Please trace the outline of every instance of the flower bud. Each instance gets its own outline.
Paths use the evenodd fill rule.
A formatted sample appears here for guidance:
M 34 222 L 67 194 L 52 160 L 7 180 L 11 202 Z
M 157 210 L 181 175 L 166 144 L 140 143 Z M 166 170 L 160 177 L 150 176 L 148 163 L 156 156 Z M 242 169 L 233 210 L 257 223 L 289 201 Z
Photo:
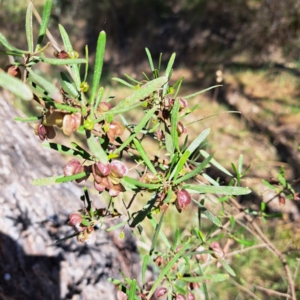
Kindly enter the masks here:
M 210 245 L 211 251 L 212 249 L 214 253 L 212 255 L 216 258 L 222 258 L 226 255 L 225 254 L 219 243 L 219 242 L 216 241 L 214 242 Z
M 154 294 L 156 298 L 160 298 L 161 297 L 167 293 L 167 289 L 165 287 L 161 287 L 157 289 L 156 288 L 155 294 Z
M 19 67 L 15 65 L 11 64 L 10 64 L 8 65 L 4 68 L 4 70 L 5 72 L 10 75 L 19 79 L 21 79 L 21 71 Z
M 178 211 L 179 212 L 186 209 L 190 204 L 191 202 L 191 197 L 189 193 L 185 190 L 179 190 L 177 193 L 177 198 L 175 204 Z

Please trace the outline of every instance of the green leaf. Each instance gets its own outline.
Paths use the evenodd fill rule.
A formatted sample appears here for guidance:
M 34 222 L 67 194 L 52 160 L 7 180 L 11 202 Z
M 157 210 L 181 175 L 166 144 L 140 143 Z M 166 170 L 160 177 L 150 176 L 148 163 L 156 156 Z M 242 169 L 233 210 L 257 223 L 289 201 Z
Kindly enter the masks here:
M 206 138 L 209 134 L 210 132 L 210 128 L 208 128 L 206 129 L 200 133 L 200 135 L 194 140 L 193 141 L 186 150 L 187 151 L 189 151 L 191 155 L 194 152 Z
M 56 176 L 44 178 L 36 179 L 32 180 L 32 182 L 31 183 L 36 186 L 53 185 L 57 183 L 57 181 L 55 180 L 57 180 L 64 177 L 63 175 L 58 175 L 60 176 Z
M 72 58 L 67 59 L 51 58 L 43 57 L 39 58 L 44 62 L 53 65 L 67 65 L 78 64 L 82 64 L 87 63 L 86 59 L 81 58 L 75 59 L 70 59 Z
M 201 276 L 187 277 L 181 277 L 180 280 L 186 282 L 208 283 L 221 282 L 229 279 L 229 275 L 227 274 L 216 274 L 214 275 Z
M 130 84 L 124 80 L 119 78 L 114 77 L 114 78 L 111 79 L 114 80 L 130 88 L 133 88 L 134 90 L 135 86 L 134 86 L 131 84 Z
M 101 77 L 102 69 L 104 60 L 104 56 L 106 41 L 106 33 L 103 31 L 101 31 L 98 38 L 96 52 L 95 61 L 95 65 L 92 85 L 91 94 L 89 101 L 89 104 L 94 103 L 99 84 Z
M 35 73 L 30 69 L 28 69 L 29 75 L 30 73 L 29 79 L 40 86 L 48 93 L 49 93 L 50 97 L 54 99 L 54 100 L 58 102 L 62 102 L 62 96 L 58 88 L 48 81 L 43 77 Z
M 178 133 L 177 129 L 179 114 L 178 114 L 180 106 L 179 98 L 178 97 L 175 101 L 174 105 L 171 112 L 171 135 L 174 147 L 179 151 L 178 137 Z
M 166 95 L 168 91 L 168 86 L 169 86 L 168 82 L 170 79 L 172 71 L 172 68 L 175 60 L 176 54 L 177 53 L 173 53 L 170 58 L 166 69 L 165 75 L 168 80 L 165 84 L 163 88 L 164 92 L 163 90 L 163 95 Z
M 148 59 L 151 71 L 154 72 L 154 67 L 152 57 L 150 52 L 148 48 L 145 48 L 145 49 Z
M 136 279 L 135 279 L 131 281 L 129 293 L 128 298 L 128 300 L 133 300 L 135 299 L 136 289 Z
M 106 153 L 103 149 L 99 142 L 95 137 L 90 131 L 86 130 L 87 143 L 89 148 L 91 151 L 92 155 L 94 155 L 100 163 L 107 164 L 108 162 L 108 158 Z
M 222 264 L 222 265 L 229 275 L 233 276 L 234 278 L 236 275 L 236 273 L 234 271 L 225 260 L 221 259 L 218 259 L 218 262 Z
M 36 51 L 40 49 L 40 46 L 46 33 L 47 28 L 50 17 L 52 5 L 52 0 L 46 0 L 43 11 L 42 20 L 39 32 L 38 43 L 37 41 Z
M 182 98 L 186 99 L 194 97 L 207 91 L 217 87 L 221 87 L 223 85 L 216 85 L 208 88 L 195 93 L 182 97 Z
M 132 109 L 132 105 L 133 105 L 138 101 L 143 99 L 148 96 L 155 91 L 162 87 L 162 85 L 166 82 L 166 78 L 164 77 L 160 77 L 158 78 L 153 80 L 145 84 L 139 89 L 135 91 L 132 95 L 121 101 L 120 101 L 119 105 L 118 105 L 109 111 L 111 113 L 116 113 L 116 111 L 120 111 L 121 108 L 122 110 L 123 111 L 127 111 Z
M 63 110 L 67 112 L 74 112 L 72 113 L 80 112 L 80 108 L 78 108 L 70 106 L 64 104 L 60 104 L 52 101 L 47 101 L 47 105 L 48 104 L 58 109 Z
M 144 287 L 146 277 L 145 277 L 148 264 L 149 256 L 150 255 L 146 254 L 143 260 L 142 267 L 142 284 Z
M 125 72 L 124 75 L 126 77 L 134 83 L 139 85 L 140 83 L 140 82 L 136 80 L 127 74 Z
M 128 185 L 136 188 L 132 188 L 132 189 L 139 188 L 143 188 L 151 190 L 155 190 L 160 188 L 162 184 L 161 183 L 155 184 L 144 183 L 135 179 L 131 178 L 127 176 L 125 176 L 119 181 L 123 184 L 123 182 L 125 186 Z
M 264 185 L 271 189 L 275 190 L 276 188 L 271 184 L 267 181 L 263 179 L 262 182 Z
M 180 171 L 181 171 L 188 158 L 190 154 L 190 152 L 189 151 L 185 151 L 183 155 L 181 156 L 179 161 L 178 162 L 176 166 L 173 170 L 173 171 L 168 179 L 171 180 L 173 177 L 174 179 L 175 180 L 176 180 Z
M 115 230 L 121 227 L 123 227 L 127 224 L 127 220 L 122 222 L 121 222 L 117 224 L 106 229 L 107 232 L 110 232 Z
M 207 208 L 200 203 L 193 199 L 191 200 L 200 208 L 201 214 L 203 213 L 212 223 L 219 227 L 223 226 L 222 225 L 222 222 L 208 210 L 207 209 Z
M 96 111 L 102 99 L 104 92 L 104 88 L 102 87 L 100 87 L 98 91 L 98 92 L 94 106 L 94 108 Z
M 213 158 L 212 158 L 210 162 L 213 165 L 218 169 L 228 175 L 232 177 L 233 175 L 220 164 Z M 205 151 L 205 150 L 200 150 L 200 152 L 206 159 L 209 155 L 210 154 Z
M 157 174 L 157 172 L 151 161 L 147 155 L 147 154 L 140 142 L 136 139 L 133 139 L 134 145 L 135 143 L 136 148 L 140 155 L 143 160 L 143 161 L 149 169 L 153 174 Z
M 146 299 L 149 300 L 158 286 L 159 286 L 166 274 L 169 274 L 169 272 L 171 269 L 182 255 L 190 245 L 190 241 L 187 241 L 182 247 L 174 256 L 169 262 L 166 266 L 160 273 L 158 277 L 155 281 L 151 288 L 151 289 L 148 294 Z M 228 276 L 227 273 L 226 275 Z
M 32 16 L 33 4 L 34 3 L 30 2 L 27 8 L 26 17 L 26 21 L 25 25 L 26 29 L 26 35 L 28 46 L 28 51 L 31 53 L 33 53 L 33 33 L 32 20 Z
M 134 132 L 134 133 L 129 136 L 122 145 L 115 150 L 114 153 L 120 153 L 126 146 L 130 144 L 133 140 L 140 132 L 149 120 L 153 115 L 157 108 L 155 105 L 151 110 L 148 111 L 144 117 L 140 120 L 139 124 L 135 127 Z
M 173 183 L 178 184 L 191 178 L 195 176 L 201 172 L 209 163 L 213 156 L 213 154 L 212 154 L 201 163 L 193 170 L 185 175 L 177 179 L 177 180 Z
M 64 47 L 66 52 L 70 52 L 73 51 L 73 48 L 68 35 L 66 31 L 63 26 L 59 24 L 59 30 L 63 41 Z M 71 70 L 73 75 L 77 90 L 80 90 L 80 85 L 81 83 L 79 69 L 77 65 L 70 65 Z
M 9 91 L 18 97 L 24 100 L 29 101 L 33 99 L 33 94 L 29 87 L 24 83 L 20 80 L 4 72 L 0 72 L 0 86 Z
M 182 189 L 186 189 L 188 192 L 193 193 L 205 193 L 203 194 L 210 193 L 214 194 L 231 195 L 245 195 L 251 193 L 251 189 L 242 187 L 224 186 L 214 186 L 198 185 L 188 184 L 182 186 Z
M 80 150 L 75 150 L 64 145 L 55 143 L 43 142 L 42 145 L 47 148 L 49 148 L 55 150 L 64 154 L 70 155 L 88 160 L 92 160 L 92 158 L 88 152 L 81 148 Z
M 254 245 L 256 243 L 252 241 L 251 241 L 238 238 L 237 238 L 234 236 L 232 236 L 234 239 L 235 240 L 239 243 L 245 246 L 249 246 L 250 247 Z
M 155 249 L 157 242 L 158 238 L 161 228 L 165 214 L 165 210 L 162 214 L 159 222 L 155 228 L 155 233 L 154 233 L 151 245 L 151 249 L 150 252 L 151 254 L 154 249 Z
M 4 36 L 0 33 L 0 43 L 13 54 L 14 53 L 18 55 L 20 55 L 28 53 L 28 51 L 21 50 L 17 48 L 16 48 L 10 44 L 9 43 Z
M 70 78 L 64 72 L 60 72 L 60 76 L 62 80 L 62 82 L 61 83 L 64 90 L 66 92 L 72 97 L 75 98 L 77 98 L 79 94 L 79 91 L 77 91 L 72 82 Z
M 23 118 L 19 117 L 15 117 L 14 120 L 14 121 L 23 122 L 32 122 L 37 121 L 43 118 L 39 116 L 38 117 L 34 116 L 34 117 Z
M 78 173 L 74 175 L 69 176 L 65 176 L 58 178 L 57 178 L 55 182 L 58 183 L 62 183 L 71 181 L 82 178 L 88 175 L 88 173 L 86 172 L 80 172 L 82 173 Z

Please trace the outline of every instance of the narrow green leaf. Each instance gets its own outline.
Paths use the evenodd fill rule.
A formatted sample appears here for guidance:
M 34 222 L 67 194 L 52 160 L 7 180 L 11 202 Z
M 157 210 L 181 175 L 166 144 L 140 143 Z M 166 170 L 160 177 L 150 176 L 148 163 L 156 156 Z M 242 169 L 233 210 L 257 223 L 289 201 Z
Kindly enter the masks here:
M 205 282 L 208 283 L 221 282 L 229 279 L 229 275 L 227 274 L 217 274 L 213 275 L 202 276 L 188 277 L 181 277 L 180 280 L 186 282 L 194 282 L 201 283 Z
M 134 83 L 139 85 L 141 83 L 127 74 L 125 72 L 124 75 L 126 77 Z
M 70 155 L 82 158 L 88 160 L 92 160 L 92 158 L 89 154 L 88 152 L 81 148 L 80 150 L 75 150 L 64 145 L 55 143 L 43 142 L 42 145 L 47 148 L 49 148 L 55 150 L 64 154 Z
M 233 276 L 234 278 L 236 275 L 236 273 L 234 271 L 226 261 L 222 259 L 218 259 L 218 262 L 222 264 L 222 265 L 229 275 Z
M 130 88 L 134 88 L 136 87 L 122 79 L 114 77 L 114 78 L 111 79 L 114 80 Z
M 179 113 L 178 115 L 180 104 L 179 99 L 178 97 L 175 101 L 174 105 L 171 112 L 171 135 L 174 147 L 179 151 L 178 137 L 178 133 L 177 129 L 178 121 Z
M 185 175 L 177 179 L 177 180 L 173 183 L 178 184 L 187 180 L 195 176 L 201 172 L 209 163 L 213 156 L 213 154 L 212 154 L 201 163 L 193 170 Z
M 120 153 L 126 146 L 130 144 L 133 140 L 140 132 L 149 120 L 153 115 L 157 108 L 155 105 L 152 109 L 148 111 L 144 117 L 140 120 L 139 124 L 135 127 L 134 132 L 134 133 L 129 136 L 123 144 L 114 151 L 114 153 Z
M 200 91 L 186 96 L 181 97 L 185 99 L 186 99 L 194 97 L 207 91 L 217 87 L 221 87 L 223 85 L 216 85 L 211 87 L 210 87 L 206 89 Z
M 267 181 L 263 179 L 262 182 L 264 185 L 271 189 L 275 190 L 276 188 L 271 184 Z
M 53 185 L 57 183 L 57 181 L 55 180 L 57 180 L 64 177 L 63 175 L 58 175 L 60 176 L 56 176 L 44 178 L 36 179 L 32 180 L 32 182 L 31 183 L 36 186 Z
M 207 208 L 197 201 L 193 199 L 191 200 L 200 208 L 201 214 L 203 213 L 212 223 L 219 227 L 223 226 L 222 225 L 222 222 L 208 210 L 207 209 Z
M 18 97 L 24 100 L 29 101 L 33 99 L 33 95 L 32 92 L 28 86 L 20 80 L 4 72 L 0 72 L 0 86 L 9 91 Z
M 234 236 L 233 235 L 234 240 L 235 240 L 239 243 L 245 246 L 249 246 L 250 247 L 254 245 L 255 243 L 255 242 L 243 239 L 237 238 Z
M 96 111 L 102 99 L 104 92 L 104 88 L 102 87 L 100 87 L 98 91 L 97 97 L 94 105 L 94 108 Z
M 68 35 L 65 29 L 62 25 L 59 24 L 59 30 L 63 41 L 64 47 L 66 52 L 70 52 L 73 51 L 73 48 Z M 79 69 L 77 65 L 70 65 L 71 70 L 73 75 L 76 86 L 76 87 L 79 91 L 80 88 L 80 85 L 81 83 Z
M 174 153 L 174 147 L 175 149 L 172 138 L 170 134 L 166 132 L 165 135 L 165 140 L 166 148 L 167 152 L 171 154 L 172 156 Z
M 78 64 L 82 64 L 87 63 L 86 59 L 81 58 L 75 59 L 70 59 L 72 58 L 67 59 L 51 58 L 43 57 L 39 58 L 44 62 L 53 65 L 67 65 Z
M 191 155 L 194 152 L 206 138 L 209 134 L 210 132 L 210 128 L 208 128 L 206 129 L 200 133 L 198 137 L 194 140 L 193 141 L 186 150 L 187 151 L 189 151 Z
M 63 104 L 58 103 L 51 101 L 47 101 L 47 105 L 48 104 L 58 109 L 63 110 L 67 112 L 72 112 L 74 113 L 82 111 L 78 108 L 70 106 Z
M 148 48 L 145 48 L 145 49 L 148 59 L 151 71 L 154 72 L 154 67 L 152 57 L 150 52 Z
M 85 73 L 83 82 L 86 82 L 88 74 L 88 69 L 89 65 L 88 61 L 89 57 L 88 45 L 86 45 L 85 48 L 85 58 L 86 62 Z
M 161 228 L 165 214 L 165 210 L 162 214 L 159 222 L 155 228 L 155 232 L 153 236 L 151 247 L 150 253 L 151 252 L 155 249 L 157 242 L 158 238 Z
M 42 18 L 42 22 L 40 27 L 38 40 L 36 48 L 36 51 L 40 49 L 40 46 L 46 33 L 47 28 L 50 17 L 52 5 L 52 0 L 46 0 L 46 2 L 44 6 Z
M 7 49 L 13 53 L 20 55 L 28 53 L 28 51 L 21 50 L 11 45 L 1 33 L 0 34 L 0 43 Z
M 78 173 L 74 175 L 69 176 L 65 176 L 58 178 L 57 178 L 55 182 L 58 183 L 62 183 L 71 181 L 82 178 L 88 175 L 88 173 L 84 172 L 80 172 L 82 173 Z
M 133 139 L 134 145 L 135 143 L 136 148 L 140 155 L 143 160 L 143 161 L 149 169 L 153 174 L 157 174 L 157 172 L 155 168 L 147 155 L 147 154 L 142 145 L 137 139 Z
M 162 77 L 155 79 L 143 85 L 140 89 L 136 90 L 133 94 L 120 102 L 121 103 L 109 111 L 113 114 L 115 110 L 119 110 L 121 108 L 128 108 L 128 110 L 132 109 L 130 107 L 138 101 L 143 99 L 148 96 L 155 91 L 162 87 L 162 85 L 166 82 L 166 78 L 165 77 Z
M 239 174 L 242 174 L 243 160 L 243 155 L 241 154 L 240 153 L 238 165 L 238 170 Z
M 15 117 L 14 120 L 14 121 L 23 122 L 32 122 L 37 121 L 43 118 L 39 116 L 38 117 L 34 116 L 34 117 L 23 118 L 19 117 Z
M 251 193 L 251 189 L 242 187 L 224 186 L 214 186 L 198 185 L 188 184 L 182 186 L 182 189 L 186 189 L 188 192 L 193 193 L 210 193 L 214 194 L 231 195 L 245 195 Z
M 144 287 L 146 277 L 145 277 L 147 269 L 148 264 L 149 256 L 150 255 L 146 254 L 143 260 L 142 267 L 142 284 Z
M 166 95 L 168 90 L 169 85 L 168 82 L 170 79 L 173 65 L 175 60 L 176 55 L 177 54 L 173 53 L 170 58 L 166 69 L 165 75 L 168 81 L 165 84 L 163 88 L 163 95 Z
M 43 77 L 35 73 L 30 69 L 28 69 L 29 75 L 30 73 L 29 79 L 39 85 L 48 93 L 49 93 L 50 97 L 54 99 L 54 100 L 58 102 L 62 102 L 62 96 L 58 88 L 48 81 Z
M 136 279 L 134 279 L 131 281 L 130 288 L 128 296 L 128 300 L 133 300 L 135 299 L 136 289 Z
M 110 232 L 115 230 L 121 227 L 123 227 L 127 224 L 127 220 L 122 222 L 121 222 L 117 224 L 106 229 L 107 232 Z
M 92 155 L 94 155 L 100 163 L 107 164 L 108 162 L 108 158 L 106 153 L 103 149 L 98 140 L 90 131 L 86 130 L 87 143 L 89 148 L 91 151 Z
M 75 98 L 77 98 L 79 94 L 79 91 L 77 91 L 68 75 L 63 72 L 60 72 L 60 76 L 62 80 L 62 82 L 61 83 L 64 90 L 66 92 L 72 97 Z
M 173 171 L 168 179 L 171 180 L 173 177 L 174 179 L 175 180 L 176 180 L 180 171 L 181 171 L 188 158 L 190 154 L 190 152 L 189 151 L 185 151 L 183 155 L 181 156 L 179 161 L 178 162 L 176 166 L 173 170 Z
M 213 158 L 212 158 L 210 162 L 213 165 L 218 169 L 228 175 L 232 177 L 233 175 L 227 170 L 219 163 Z M 209 155 L 210 154 L 205 151 L 205 150 L 200 150 L 200 152 L 206 159 Z
M 121 179 L 122 186 L 124 182 L 124 185 L 128 184 L 132 186 L 134 186 L 140 188 L 145 188 L 150 190 L 154 190 L 159 189 L 162 185 L 161 183 L 153 184 L 144 183 L 132 178 L 126 176 Z
M 190 245 L 190 241 L 187 241 L 182 247 L 174 256 L 169 262 L 166 266 L 160 273 L 158 277 L 155 281 L 149 292 L 146 299 L 149 300 L 151 300 L 150 299 L 157 287 L 158 287 L 165 276 L 165 275 L 169 273 L 170 270 L 182 255 Z M 226 275 L 228 276 L 227 273 Z M 191 278 L 193 278 L 192 276 Z
M 106 41 L 106 33 L 103 31 L 101 31 L 98 38 L 96 52 L 95 61 L 95 65 L 92 85 L 91 94 L 89 101 L 89 103 L 93 103 L 95 100 L 96 93 L 98 89 L 99 83 L 100 82 L 103 65 L 104 60 L 104 56 Z
M 33 34 L 32 17 L 33 4 L 34 3 L 30 2 L 27 8 L 26 17 L 26 21 L 25 25 L 26 29 L 26 35 L 28 46 L 28 51 L 31 53 L 33 53 Z

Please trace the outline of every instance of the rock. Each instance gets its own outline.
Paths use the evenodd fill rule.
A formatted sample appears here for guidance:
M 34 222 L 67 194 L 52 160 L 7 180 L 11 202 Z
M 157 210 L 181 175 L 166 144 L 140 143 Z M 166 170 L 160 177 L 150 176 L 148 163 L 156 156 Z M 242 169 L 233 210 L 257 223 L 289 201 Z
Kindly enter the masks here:
M 34 134 L 33 129 L 26 123 L 16 122 L 12 119 L 19 115 L 9 102 L 7 94 L 0 93 L 0 147 L 1 151 L 0 162 L 0 181 L 1 187 L 0 204 L 0 299 L 90 299 L 115 299 L 116 291 L 114 285 L 108 281 L 109 277 L 120 278 L 120 267 L 126 275 L 136 278 L 140 262 L 134 238 L 129 229 L 124 240 L 119 239 L 118 233 L 108 233 L 104 230 L 97 230 L 97 240 L 95 244 L 90 246 L 78 244 L 75 238 L 70 239 L 56 245 L 55 241 L 73 233 L 66 223 L 69 214 L 83 206 L 79 198 L 82 194 L 82 190 L 74 183 L 70 183 L 45 187 L 37 187 L 30 184 L 33 179 L 62 174 L 62 169 L 65 163 L 57 152 L 42 147 L 40 141 Z M 97 201 L 93 199 L 97 205 L 102 206 Z

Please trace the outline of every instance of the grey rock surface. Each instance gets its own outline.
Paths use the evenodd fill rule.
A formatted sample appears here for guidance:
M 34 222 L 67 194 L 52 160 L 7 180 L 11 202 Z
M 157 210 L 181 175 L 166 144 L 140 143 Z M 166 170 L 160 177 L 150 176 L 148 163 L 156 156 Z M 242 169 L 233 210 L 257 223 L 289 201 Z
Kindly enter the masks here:
M 34 135 L 33 128 L 26 123 L 15 122 L 13 118 L 19 115 L 9 101 L 9 96 L 1 91 L 0 98 L 0 180 L 1 187 L 0 202 L 0 299 L 89 299 L 116 299 L 116 289 L 108 280 L 109 277 L 120 278 L 119 268 L 130 277 L 135 278 L 139 267 L 139 257 L 134 239 L 129 231 L 124 240 L 120 240 L 117 232 L 108 234 L 105 230 L 97 230 L 97 240 L 95 244 L 90 246 L 78 244 L 75 238 L 70 239 L 55 246 L 55 241 L 73 233 L 66 223 L 69 214 L 83 206 L 79 198 L 82 194 L 82 189 L 73 183 L 64 184 L 47 187 L 37 187 L 30 184 L 33 179 L 62 174 L 63 161 L 59 154 L 51 150 L 43 148 L 38 138 Z

